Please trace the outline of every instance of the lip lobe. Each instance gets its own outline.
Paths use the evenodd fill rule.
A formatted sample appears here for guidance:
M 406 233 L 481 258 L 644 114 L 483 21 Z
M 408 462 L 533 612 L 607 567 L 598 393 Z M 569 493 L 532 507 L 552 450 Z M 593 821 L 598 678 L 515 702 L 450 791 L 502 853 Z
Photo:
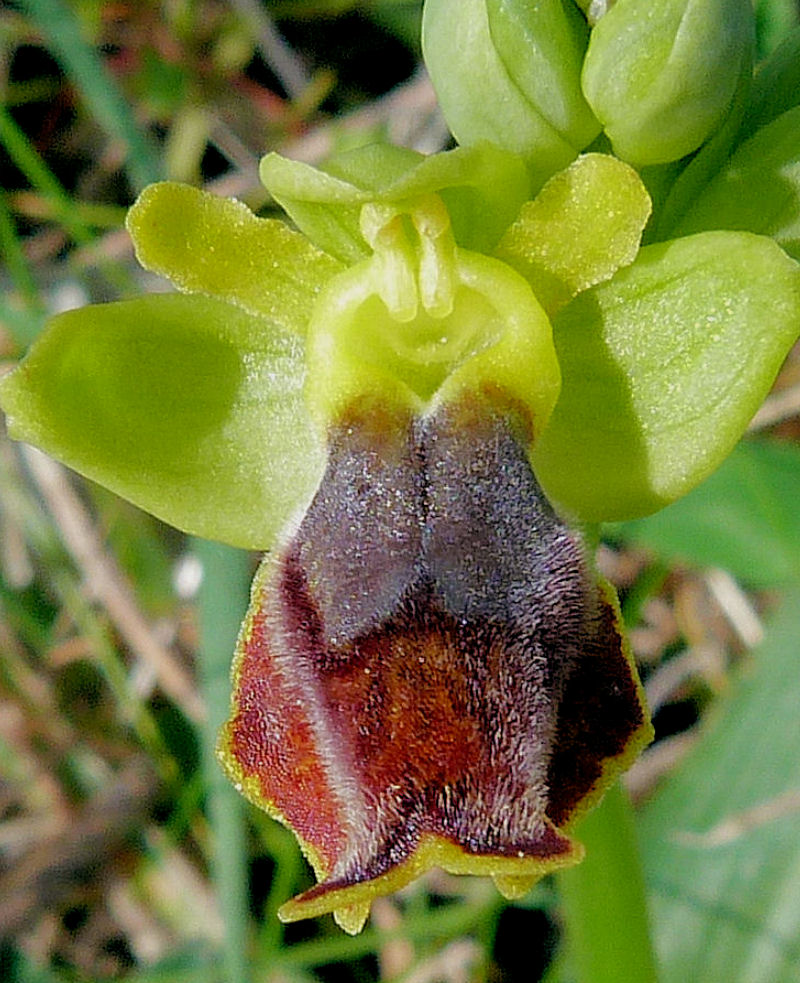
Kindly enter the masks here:
M 464 401 L 421 418 L 393 420 L 378 414 L 332 433 L 326 473 L 303 520 L 280 554 L 266 560 L 253 592 L 254 604 L 240 640 L 234 712 L 221 738 L 221 757 L 248 797 L 295 830 L 321 882 L 286 907 L 289 918 L 357 905 L 362 923 L 373 896 L 396 889 L 427 866 L 493 875 L 501 888 L 518 876 L 525 887 L 547 871 L 579 861 L 583 849 L 563 829 L 594 800 L 650 737 L 639 683 L 620 635 L 614 603 L 592 570 L 579 535 L 558 518 L 536 482 L 514 418 Z

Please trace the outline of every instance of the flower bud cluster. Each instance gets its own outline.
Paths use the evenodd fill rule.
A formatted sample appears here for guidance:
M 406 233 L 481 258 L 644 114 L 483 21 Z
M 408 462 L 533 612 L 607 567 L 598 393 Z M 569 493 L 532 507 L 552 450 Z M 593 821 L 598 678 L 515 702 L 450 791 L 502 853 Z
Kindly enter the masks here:
M 603 4 L 554 0 L 426 0 L 422 40 L 426 61 L 446 119 L 458 141 L 467 145 L 487 139 L 525 157 L 534 189 L 594 141 L 602 129 L 617 155 L 636 166 L 668 163 L 692 153 L 715 132 L 731 108 L 737 88 L 751 74 L 754 45 L 754 20 L 751 0 L 623 0 Z

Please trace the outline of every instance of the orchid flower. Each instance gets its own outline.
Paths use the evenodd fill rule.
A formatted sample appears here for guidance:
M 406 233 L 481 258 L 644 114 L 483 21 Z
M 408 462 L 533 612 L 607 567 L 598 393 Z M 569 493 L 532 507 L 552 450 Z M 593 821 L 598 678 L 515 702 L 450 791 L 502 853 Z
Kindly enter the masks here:
M 243 795 L 294 831 L 319 883 L 281 909 L 287 921 L 331 911 L 347 931 L 359 931 L 375 897 L 396 890 L 430 867 L 491 876 L 502 894 L 517 898 L 543 875 L 581 860 L 573 826 L 649 742 L 652 731 L 613 590 L 593 565 L 598 523 L 651 513 L 689 491 L 716 467 L 739 439 L 800 331 L 800 267 L 768 236 L 699 226 L 690 235 L 640 246 L 652 201 L 636 169 L 608 153 L 577 154 L 562 132 L 544 178 L 524 153 L 487 142 L 480 132 L 463 147 L 429 157 L 377 144 L 335 157 L 321 170 L 271 154 L 262 162 L 262 180 L 296 225 L 254 216 L 245 206 L 177 183 L 151 185 L 132 208 L 127 223 L 142 265 L 168 278 L 181 291 L 61 313 L 0 388 L 12 436 L 29 441 L 185 531 L 266 552 L 237 647 L 231 715 L 220 737 L 219 758 Z M 600 129 L 587 105 L 576 100 L 566 130 L 583 146 Z M 437 5 L 426 11 L 435 48 Z

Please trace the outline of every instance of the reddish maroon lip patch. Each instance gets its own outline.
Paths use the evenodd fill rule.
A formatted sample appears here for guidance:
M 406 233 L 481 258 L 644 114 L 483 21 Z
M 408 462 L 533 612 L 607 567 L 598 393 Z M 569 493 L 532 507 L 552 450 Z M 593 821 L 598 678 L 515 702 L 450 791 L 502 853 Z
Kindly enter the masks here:
M 580 537 L 559 518 L 541 492 L 511 419 L 489 410 L 479 415 L 462 404 L 419 419 L 344 426 L 332 434 L 327 470 L 300 527 L 281 552 L 267 561 L 254 589 L 254 604 L 240 640 L 234 710 L 221 738 L 221 754 L 230 772 L 249 797 L 295 830 L 321 882 L 285 908 L 290 919 L 336 909 L 346 927 L 360 928 L 372 897 L 395 889 L 434 863 L 458 872 L 491 874 L 506 893 L 518 893 L 548 871 L 578 862 L 583 849 L 566 834 L 573 819 L 596 799 L 651 735 L 638 684 L 605 585 L 598 584 Z

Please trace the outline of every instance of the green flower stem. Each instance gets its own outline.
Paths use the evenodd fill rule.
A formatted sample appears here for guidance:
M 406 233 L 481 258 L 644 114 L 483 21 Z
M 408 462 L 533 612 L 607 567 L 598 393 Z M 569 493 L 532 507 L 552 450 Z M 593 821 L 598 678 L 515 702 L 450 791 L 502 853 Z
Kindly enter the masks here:
M 581 864 L 559 875 L 559 890 L 567 931 L 568 960 L 573 973 L 580 983 L 657 983 L 657 972 L 650 937 L 646 899 L 631 805 L 622 786 L 618 783 L 608 791 L 602 804 L 582 821 L 575 832 L 586 848 L 586 858 Z
M 215 751 L 218 729 L 228 715 L 230 694 L 230 656 L 246 604 L 251 573 L 246 553 L 208 541 L 196 540 L 193 547 L 203 566 L 203 580 L 199 596 L 200 645 L 198 654 L 201 686 L 207 710 L 203 736 L 205 777 L 208 812 L 213 838 L 211 854 L 212 874 L 225 927 L 224 958 L 226 983 L 248 983 L 248 952 L 247 852 L 245 840 L 244 801 L 228 781 L 217 761 Z

